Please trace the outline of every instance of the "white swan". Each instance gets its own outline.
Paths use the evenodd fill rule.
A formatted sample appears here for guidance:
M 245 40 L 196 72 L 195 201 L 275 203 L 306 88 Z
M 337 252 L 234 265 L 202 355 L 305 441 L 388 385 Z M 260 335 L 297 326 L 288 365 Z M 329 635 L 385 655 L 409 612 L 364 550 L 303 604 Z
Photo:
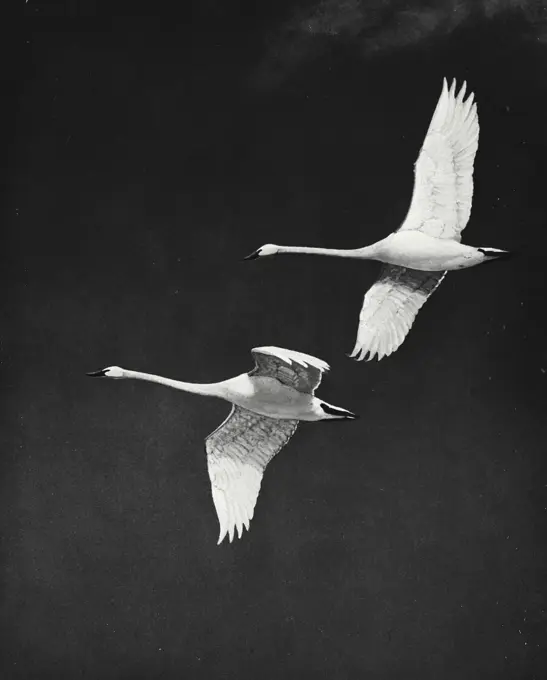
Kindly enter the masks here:
M 410 329 L 418 311 L 441 282 L 447 271 L 466 268 L 509 255 L 508 251 L 486 247 L 472 247 L 460 243 L 461 233 L 470 218 L 473 189 L 473 163 L 478 146 L 479 126 L 476 106 L 472 94 L 464 101 L 466 86 L 465 81 L 457 96 L 455 80 L 449 91 L 445 78 L 441 93 L 415 167 L 414 189 L 408 214 L 399 229 L 384 239 L 367 247 L 346 250 L 308 247 L 292 247 L 266 244 L 245 259 L 285 253 L 331 255 L 341 257 L 376 260 L 385 264 L 378 279 L 366 294 L 361 313 L 356 343 L 351 356 L 358 359 L 388 356 L 401 345 Z
M 221 398 L 233 404 L 230 416 L 205 439 L 209 474 L 213 499 L 220 525 L 219 544 L 228 533 L 231 542 L 236 528 L 240 539 L 244 525 L 249 530 L 265 467 L 289 440 L 296 430 L 299 421 L 342 420 L 358 417 L 349 411 L 329 404 L 315 397 L 314 393 L 321 381 L 323 372 L 329 370 L 328 364 L 310 355 L 277 347 L 259 347 L 251 350 L 256 364 L 255 368 L 249 372 L 221 382 L 206 384 L 189 383 L 113 366 L 88 374 L 92 377 L 126 378 L 150 381 L 188 392 Z

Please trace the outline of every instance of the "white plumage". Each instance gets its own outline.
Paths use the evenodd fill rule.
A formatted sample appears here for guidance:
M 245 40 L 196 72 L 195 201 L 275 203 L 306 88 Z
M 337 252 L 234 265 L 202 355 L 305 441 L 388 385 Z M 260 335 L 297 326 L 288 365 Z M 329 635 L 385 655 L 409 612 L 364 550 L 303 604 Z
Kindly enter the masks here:
M 477 107 L 471 95 L 465 100 L 466 82 L 456 94 L 456 81 L 449 89 L 445 78 L 440 96 L 415 165 L 414 188 L 409 210 L 400 228 L 384 239 L 367 247 L 347 250 L 266 244 L 250 255 L 248 259 L 285 253 L 327 255 L 360 259 L 372 259 L 384 263 L 379 278 L 366 294 L 361 312 L 356 342 L 351 356 L 358 360 L 376 356 L 380 359 L 393 353 L 404 341 L 420 308 L 439 285 L 447 271 L 470 267 L 510 254 L 500 249 L 468 246 L 460 243 L 461 234 L 470 217 L 473 192 L 473 165 L 478 146 L 479 130 Z
M 212 495 L 220 526 L 219 544 L 227 534 L 231 542 L 236 531 L 241 538 L 243 527 L 249 528 L 258 496 L 264 471 L 269 462 L 283 447 L 294 433 L 300 420 L 313 421 L 336 419 L 355 419 L 355 415 L 349 411 L 329 404 L 315 397 L 314 393 L 321 381 L 323 372 L 330 370 L 327 363 L 310 355 L 277 347 L 261 347 L 251 350 L 256 364 L 252 371 L 221 382 L 205 384 L 189 383 L 113 366 L 88 374 L 93 377 L 130 378 L 153 382 L 191 393 L 217 397 L 232 403 L 232 411 L 226 419 L 205 441 Z
M 464 102 L 466 87 L 465 81 L 456 98 L 456 81 L 448 91 L 446 78 L 414 169 L 414 187 L 409 211 L 399 231 L 418 231 L 430 237 L 458 241 L 470 217 L 473 192 L 473 164 L 478 147 L 479 129 L 477 106 L 473 102 L 473 94 Z M 407 268 L 393 263 L 384 265 L 378 280 L 367 292 L 360 315 L 356 342 L 351 356 L 359 360 L 376 356 L 379 360 L 397 350 L 406 337 L 419 310 L 444 279 L 446 272 L 412 269 L 412 261 Z
M 206 440 L 206 447 L 213 499 L 220 525 L 219 544 L 228 533 L 231 542 L 236 528 L 240 539 L 244 526 L 249 530 L 249 523 L 253 516 L 265 468 L 273 457 L 284 447 L 297 429 L 298 419 L 276 419 L 257 414 L 250 410 L 234 405 L 228 417 Z M 330 368 L 327 363 L 307 354 L 275 347 L 262 347 L 251 350 L 257 366 L 248 375 L 273 378 L 304 394 L 313 395 L 321 381 L 322 373 Z
M 395 351 L 403 342 L 411 328 L 418 311 L 443 280 L 447 272 L 429 272 L 419 271 L 394 265 L 384 265 L 379 278 L 366 294 L 360 315 L 356 343 L 350 356 L 358 360 L 365 358 L 368 352 L 370 359 L 376 355 L 379 360 Z
M 240 538 L 244 526 L 249 530 L 249 523 L 253 516 L 265 468 L 271 460 L 289 440 L 297 428 L 299 420 L 284 420 L 269 418 L 234 405 L 230 414 L 221 426 L 206 439 L 207 460 L 213 499 L 220 525 L 219 544 L 227 533 L 231 542 L 236 528 Z
M 449 90 L 444 78 L 442 91 L 433 115 L 415 166 L 414 188 L 409 210 L 400 230 L 418 230 L 434 238 L 460 240 L 460 234 L 467 224 L 471 213 L 473 190 L 473 167 L 479 139 L 479 121 L 473 93 L 464 101 L 466 86 L 465 81 L 456 97 L 456 81 Z

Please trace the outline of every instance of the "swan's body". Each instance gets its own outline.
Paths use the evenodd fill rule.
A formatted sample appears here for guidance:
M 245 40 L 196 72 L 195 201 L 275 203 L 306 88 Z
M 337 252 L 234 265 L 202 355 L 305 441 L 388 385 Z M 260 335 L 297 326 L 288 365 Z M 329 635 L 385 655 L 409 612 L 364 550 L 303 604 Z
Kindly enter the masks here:
M 396 231 L 373 246 L 376 255 L 374 258 L 386 264 L 410 268 L 420 271 L 441 272 L 466 268 L 480 264 L 494 255 L 493 249 L 478 248 L 466 245 L 454 240 L 432 237 L 420 231 Z M 501 255 L 504 251 L 496 251 Z
M 213 499 L 220 524 L 219 544 L 228 533 L 231 542 L 236 528 L 241 538 L 243 526 L 249 527 L 258 495 L 264 470 L 268 463 L 283 447 L 294 433 L 299 421 L 355 419 L 355 415 L 349 411 L 331 405 L 315 397 L 314 393 L 321 381 L 323 372 L 329 369 L 328 364 L 310 355 L 275 347 L 261 347 L 252 350 L 256 365 L 252 371 L 221 382 L 202 384 L 185 382 L 113 366 L 87 375 L 95 377 L 108 377 L 120 379 L 135 379 L 153 382 L 191 393 L 220 398 L 233 404 L 229 417 L 205 440 Z
M 282 246 L 270 246 L 276 249 L 275 254 L 307 254 L 343 257 L 365 260 L 375 260 L 387 264 L 428 272 L 456 270 L 471 267 L 496 257 L 502 257 L 506 251 L 486 247 L 480 248 L 466 245 L 454 240 L 436 238 L 420 231 L 405 230 L 396 232 L 370 246 L 356 249 L 335 249 Z
M 466 83 L 456 96 L 455 80 L 449 90 L 445 79 L 440 97 L 415 166 L 414 191 L 407 216 L 398 230 L 384 239 L 366 247 L 347 250 L 265 244 L 246 259 L 285 253 L 323 255 L 381 261 L 384 265 L 379 278 L 366 294 L 362 308 L 356 344 L 351 356 L 358 359 L 388 356 L 401 345 L 412 325 L 417 312 L 440 283 L 447 271 L 467 268 L 508 255 L 507 251 L 488 247 L 473 247 L 460 243 L 461 233 L 470 218 L 473 189 L 473 165 L 478 146 L 479 126 L 476 106 L 472 94 L 464 101 Z

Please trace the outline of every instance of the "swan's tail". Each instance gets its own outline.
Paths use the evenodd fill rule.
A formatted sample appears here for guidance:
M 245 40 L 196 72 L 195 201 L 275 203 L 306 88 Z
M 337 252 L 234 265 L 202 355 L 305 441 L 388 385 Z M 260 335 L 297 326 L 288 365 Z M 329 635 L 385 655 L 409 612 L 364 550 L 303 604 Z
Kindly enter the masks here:
M 322 420 L 329 420 L 333 419 L 340 420 L 353 420 L 358 418 L 359 416 L 348 410 L 343 408 L 334 406 L 325 402 L 320 402 L 320 406 L 323 412 L 324 412 Z
M 493 248 L 478 248 L 478 251 L 482 253 L 484 257 L 483 263 L 484 262 L 492 261 L 502 259 L 507 259 L 515 254 L 511 251 L 504 250 Z

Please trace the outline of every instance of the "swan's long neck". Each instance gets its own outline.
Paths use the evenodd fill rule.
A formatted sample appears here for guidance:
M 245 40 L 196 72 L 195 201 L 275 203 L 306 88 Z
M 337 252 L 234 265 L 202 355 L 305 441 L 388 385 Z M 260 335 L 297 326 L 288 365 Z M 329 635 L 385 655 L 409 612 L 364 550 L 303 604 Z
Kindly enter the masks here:
M 298 246 L 278 246 L 277 254 L 294 254 L 317 255 L 361 259 L 374 259 L 377 253 L 377 249 L 376 244 L 367 247 L 355 249 L 341 249 Z
M 123 378 L 142 380 L 159 384 L 179 390 L 206 396 L 222 397 L 226 396 L 221 383 L 211 383 L 205 384 L 185 382 L 143 372 L 123 369 Z

